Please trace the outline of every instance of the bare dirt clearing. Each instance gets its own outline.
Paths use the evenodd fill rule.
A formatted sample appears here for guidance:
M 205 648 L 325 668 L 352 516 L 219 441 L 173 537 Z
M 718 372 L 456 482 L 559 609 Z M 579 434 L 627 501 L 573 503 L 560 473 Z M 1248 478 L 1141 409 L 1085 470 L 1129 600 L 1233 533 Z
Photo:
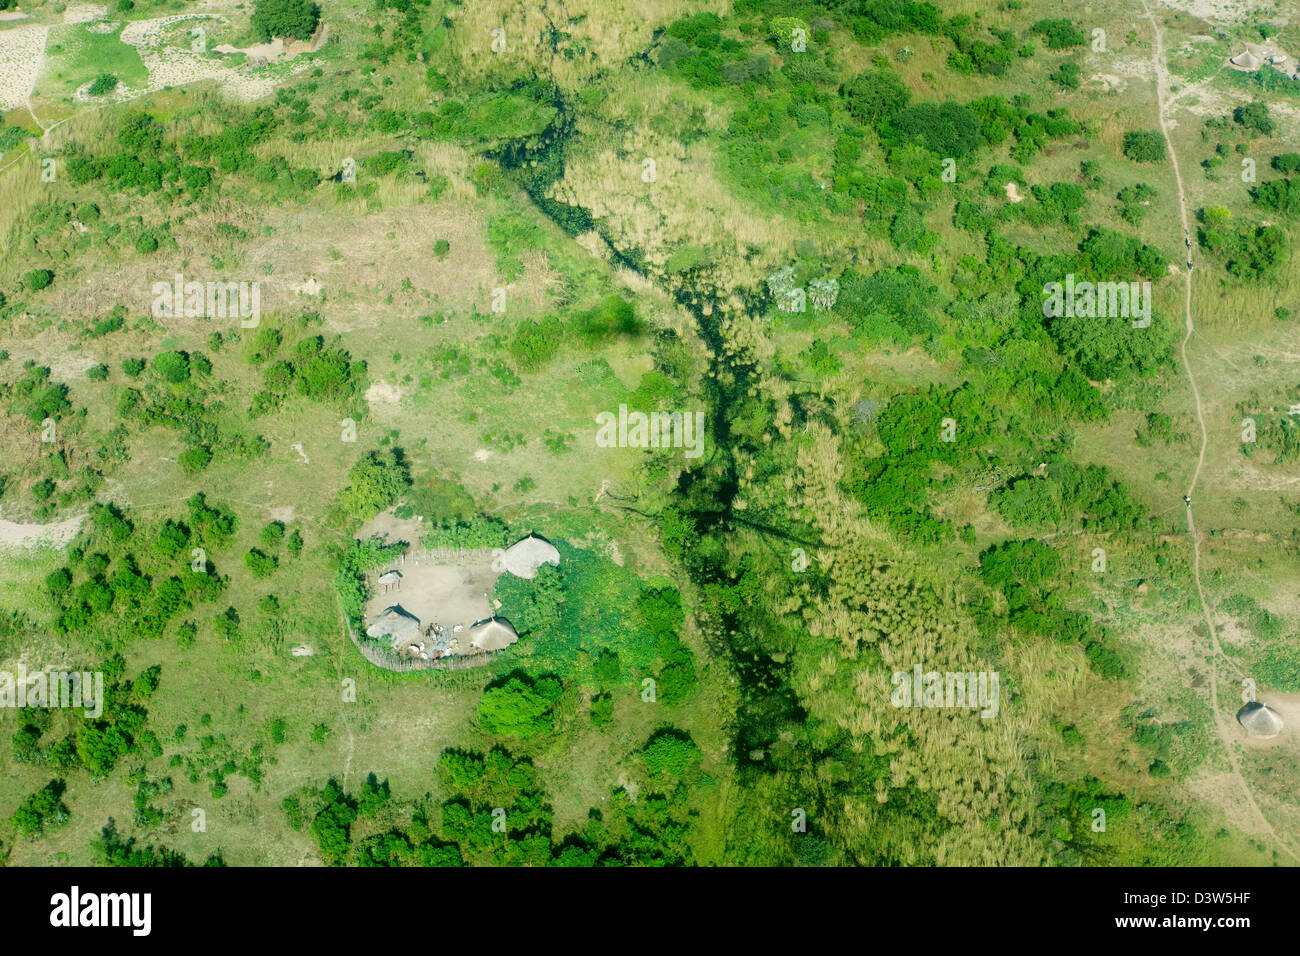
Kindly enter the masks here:
M 25 107 L 34 88 L 44 61 L 49 28 L 43 24 L 17 27 L 0 31 L 0 112 Z
M 19 548 L 31 548 L 43 546 L 59 548 L 64 548 L 76 537 L 86 516 L 80 515 L 60 522 L 48 524 L 28 523 L 19 523 L 0 519 L 0 546 Z

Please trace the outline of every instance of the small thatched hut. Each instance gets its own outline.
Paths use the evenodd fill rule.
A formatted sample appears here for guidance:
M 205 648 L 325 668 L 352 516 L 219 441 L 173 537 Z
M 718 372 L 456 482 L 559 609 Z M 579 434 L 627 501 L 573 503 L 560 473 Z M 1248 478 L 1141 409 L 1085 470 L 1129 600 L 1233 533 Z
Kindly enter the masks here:
M 498 571 L 508 571 L 515 576 L 527 579 L 533 578 L 542 564 L 559 565 L 560 557 L 558 550 L 547 541 L 535 535 L 531 534 L 504 551 L 494 563 L 493 568 Z
M 373 638 L 389 637 L 394 648 L 417 637 L 419 633 L 420 625 L 419 619 L 398 605 L 393 605 L 384 610 L 375 621 L 367 629 L 366 634 Z
M 1237 720 L 1247 731 L 1250 736 L 1261 739 L 1267 739 L 1277 736 L 1283 728 L 1283 722 L 1281 716 L 1274 710 L 1265 704 L 1256 701 L 1248 703 L 1237 712 Z
M 1246 50 L 1235 57 L 1230 58 L 1229 63 L 1240 69 L 1247 70 L 1257 70 L 1263 64 L 1250 50 Z
M 469 631 L 470 638 L 469 643 L 471 647 L 483 651 L 495 651 L 510 646 L 518 640 L 518 634 L 505 618 L 493 617 L 473 624 Z

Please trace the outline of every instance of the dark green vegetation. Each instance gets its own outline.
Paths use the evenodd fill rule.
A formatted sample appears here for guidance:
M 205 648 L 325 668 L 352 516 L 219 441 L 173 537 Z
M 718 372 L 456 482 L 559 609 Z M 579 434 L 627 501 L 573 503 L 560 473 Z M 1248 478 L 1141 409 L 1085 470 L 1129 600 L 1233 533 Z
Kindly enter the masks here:
M 320 20 L 321 11 L 319 6 L 311 0 L 256 0 L 251 20 L 253 30 L 261 41 L 268 41 L 275 37 L 302 40 L 310 39 L 314 33 Z
M 1203 692 L 1160 672 L 1151 646 L 1189 647 L 1188 672 L 1206 676 L 1178 493 L 1195 428 L 1175 347 L 1182 330 L 1183 247 L 1167 150 L 1150 103 L 1131 100 L 1115 123 L 1085 64 L 1088 27 L 1039 3 L 960 13 L 926 1 L 789 8 L 764 0 L 638 25 L 617 55 L 597 55 L 601 17 L 548 21 L 536 50 L 509 24 L 505 51 L 488 47 L 499 9 L 386 0 L 330 24 L 338 41 L 261 103 L 142 101 L 105 114 L 104 136 L 70 138 L 62 153 L 67 187 L 32 204 L 22 267 L 5 272 L 0 318 L 17 332 L 63 334 L 85 362 L 6 361 L 0 405 L 27 437 L 52 421 L 56 437 L 2 467 L 4 506 L 43 521 L 89 510 L 67 553 L 39 566 L 38 624 L 95 652 L 149 662 L 174 653 L 191 702 L 215 680 L 235 698 L 150 740 L 146 714 L 110 709 L 93 729 L 25 727 L 14 760 L 39 769 L 6 809 L 23 848 L 67 838 L 91 786 L 69 788 L 74 775 L 119 776 L 131 816 L 136 838 L 106 828 L 90 851 L 98 862 L 167 863 L 207 857 L 355 865 L 1016 864 L 1158 865 L 1219 863 L 1215 809 L 1185 797 L 1212 744 Z M 343 635 L 363 632 L 377 571 L 413 549 L 502 549 L 534 529 L 554 541 L 562 560 L 528 580 L 502 575 L 490 597 L 521 639 L 480 669 L 400 673 L 372 668 Z M 327 293 L 266 315 L 258 328 L 175 329 L 130 305 L 64 319 L 91 253 L 138 268 L 259 269 L 271 281 L 321 272 Z M 1197 199 L 1199 267 L 1227 292 L 1285 288 L 1300 154 L 1277 153 L 1268 179 L 1241 193 L 1272 225 Z M 707 451 L 592 449 L 592 414 L 624 404 L 643 410 L 702 409 Z M 1251 640 L 1232 652 L 1271 688 L 1295 689 L 1294 630 L 1218 573 L 1219 607 Z M 913 666 L 1002 674 L 998 716 L 893 707 L 890 673 Z M 1044 312 L 1048 284 L 1082 280 L 1151 283 L 1153 322 Z M 196 786 L 236 823 L 231 797 L 279 805 L 244 845 L 163 839 Z M 1259 426 L 1233 467 L 1293 464 L 1300 448 L 1287 394 L 1265 387 L 1230 407 Z M 1203 124 L 1206 180 L 1283 130 L 1261 102 Z M 261 2 L 251 23 L 258 36 L 311 36 L 319 14 L 310 3 Z M 401 543 L 356 537 L 368 523 L 417 519 Z M 1149 62 L 1149 39 L 1113 40 L 1117 54 Z M 356 144 L 357 182 L 344 178 L 339 142 Z M 1102 837 L 1090 825 L 1099 806 L 1112 822 Z M 113 692 L 143 710 L 136 686 Z

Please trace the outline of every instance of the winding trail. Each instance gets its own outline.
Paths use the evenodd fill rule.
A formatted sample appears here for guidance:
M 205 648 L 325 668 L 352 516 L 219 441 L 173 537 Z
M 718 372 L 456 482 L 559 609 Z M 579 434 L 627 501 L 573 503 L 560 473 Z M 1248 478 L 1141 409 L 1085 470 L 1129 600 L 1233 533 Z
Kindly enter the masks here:
M 1141 0 L 1142 8 L 1153 29 L 1152 60 L 1157 86 L 1158 118 L 1177 185 L 1180 217 L 1187 243 L 1187 269 L 1185 273 L 1185 334 L 1180 344 L 1180 354 L 1194 400 L 1201 440 L 1196 465 L 1186 492 L 1188 533 L 1192 541 L 1194 578 L 1203 616 L 1211 641 L 1210 676 L 1209 683 L 1212 715 L 1230 765 L 1247 803 L 1262 828 L 1285 853 L 1298 862 L 1300 858 L 1277 834 L 1260 809 L 1241 772 L 1233 742 L 1219 707 L 1217 686 L 1219 661 L 1224 658 L 1201 580 L 1199 539 L 1190 502 L 1203 468 L 1208 439 L 1200 393 L 1187 352 L 1188 342 L 1196 332 L 1192 315 L 1192 251 L 1186 194 L 1166 115 L 1174 100 L 1170 92 L 1170 77 L 1165 63 L 1162 29 L 1146 0 Z

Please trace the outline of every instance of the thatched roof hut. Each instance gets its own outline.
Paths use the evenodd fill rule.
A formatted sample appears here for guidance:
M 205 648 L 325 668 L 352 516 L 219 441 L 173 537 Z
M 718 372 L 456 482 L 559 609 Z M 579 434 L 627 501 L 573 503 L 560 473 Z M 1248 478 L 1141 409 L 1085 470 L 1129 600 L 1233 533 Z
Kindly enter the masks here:
M 493 568 L 498 571 L 505 570 L 518 577 L 529 579 L 533 578 L 542 564 L 559 565 L 560 557 L 558 550 L 547 541 L 535 535 L 531 534 L 504 551 L 494 563 Z
M 420 620 L 398 605 L 393 605 L 384 610 L 375 621 L 367 629 L 366 634 L 373 638 L 388 637 L 395 647 L 419 636 Z
M 1265 704 L 1255 701 L 1247 704 L 1240 709 L 1237 714 L 1237 720 L 1247 731 L 1253 737 L 1265 739 L 1277 736 L 1283 728 L 1283 721 L 1279 714 Z
M 1246 50 L 1235 57 L 1230 58 L 1229 62 L 1234 66 L 1240 69 L 1249 70 L 1256 70 L 1263 64 L 1250 50 Z
M 380 584 L 396 584 L 402 579 L 402 575 L 400 571 L 394 569 L 379 575 L 378 580 Z
M 510 646 L 518 640 L 518 634 L 505 618 L 493 617 L 474 624 L 469 630 L 470 639 L 469 643 L 471 647 L 483 651 L 495 651 Z

